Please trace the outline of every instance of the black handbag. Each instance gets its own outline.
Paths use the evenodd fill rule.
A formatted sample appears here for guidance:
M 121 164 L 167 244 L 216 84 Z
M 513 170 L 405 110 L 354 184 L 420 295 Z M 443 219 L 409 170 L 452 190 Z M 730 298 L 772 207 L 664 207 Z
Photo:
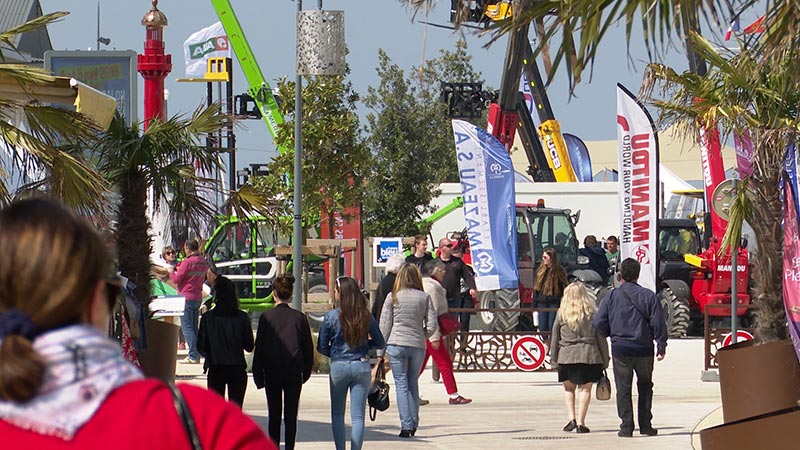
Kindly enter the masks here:
M 383 359 L 379 359 L 377 363 L 378 365 L 376 372 L 369 389 L 367 397 L 367 401 L 370 409 L 369 413 L 370 417 L 370 420 L 374 421 L 378 411 L 385 411 L 390 407 L 389 392 L 389 386 L 385 380 L 385 369 Z

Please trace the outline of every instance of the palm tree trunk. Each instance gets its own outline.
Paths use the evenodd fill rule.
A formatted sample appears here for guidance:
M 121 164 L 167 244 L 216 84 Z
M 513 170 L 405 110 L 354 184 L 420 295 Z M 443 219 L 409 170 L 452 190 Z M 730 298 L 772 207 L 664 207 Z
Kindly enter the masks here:
M 119 220 L 117 239 L 118 243 L 119 265 L 122 275 L 130 279 L 136 286 L 134 293 L 140 304 L 145 305 L 149 303 L 151 294 L 150 276 L 150 255 L 152 251 L 151 240 L 149 233 L 150 224 L 148 219 L 146 202 L 148 185 L 143 174 L 136 170 L 129 172 L 122 177 L 120 189 L 121 201 L 118 213 Z
M 782 157 L 787 141 L 770 136 L 761 141 L 758 163 L 755 168 L 754 193 L 751 225 L 757 238 L 758 247 L 752 266 L 752 274 L 753 284 L 751 288 L 752 302 L 755 306 L 755 340 L 764 343 L 787 338 L 786 316 L 782 297 L 783 231 L 782 227 L 783 209 L 779 189 L 782 173 Z M 755 133 L 756 138 L 763 137 Z

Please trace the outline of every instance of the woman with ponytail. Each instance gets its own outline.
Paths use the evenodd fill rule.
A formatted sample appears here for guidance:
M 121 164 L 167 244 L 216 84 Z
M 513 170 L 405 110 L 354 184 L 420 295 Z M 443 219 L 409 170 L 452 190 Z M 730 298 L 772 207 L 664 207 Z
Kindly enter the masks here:
M 338 306 L 326 314 L 319 332 L 317 350 L 322 354 L 331 357 L 330 372 L 331 417 L 333 435 L 336 450 L 345 450 L 345 430 L 344 413 L 348 390 L 351 398 L 351 450 L 362 449 L 366 406 L 366 400 L 371 380 L 371 373 L 368 354 L 371 349 L 383 348 L 385 343 L 377 323 L 370 312 L 366 298 L 360 290 L 356 281 L 349 277 L 338 277 L 334 289 L 334 293 Z
M 170 388 L 159 380 L 145 380 L 141 372 L 124 358 L 118 344 L 106 337 L 111 309 L 118 293 L 116 285 L 107 279 L 110 264 L 105 245 L 93 228 L 59 203 L 47 200 L 23 200 L 11 204 L 0 212 L 0 433 L 3 450 L 70 449 L 190 449 L 191 445 L 175 406 Z M 178 389 L 194 418 L 199 439 L 205 449 L 274 449 L 263 432 L 233 405 L 201 388 L 182 384 Z M 132 427 L 144 432 L 131 433 Z

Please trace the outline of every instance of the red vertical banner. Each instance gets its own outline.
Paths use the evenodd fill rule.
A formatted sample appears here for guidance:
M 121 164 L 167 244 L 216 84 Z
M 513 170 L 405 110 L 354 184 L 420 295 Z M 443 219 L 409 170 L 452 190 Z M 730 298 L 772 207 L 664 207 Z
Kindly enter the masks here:
M 322 239 L 356 239 L 357 243 L 357 250 L 343 253 L 344 268 L 342 274 L 356 279 L 363 287 L 363 266 L 362 249 L 363 233 L 361 219 L 361 207 L 359 206 L 346 209 L 344 213 L 336 212 L 333 215 L 333 235 L 330 234 L 330 228 L 327 221 L 328 217 L 327 212 L 323 210 L 320 226 L 320 234 Z M 356 272 L 358 273 L 353 274 L 351 269 L 354 257 L 356 260 Z M 346 215 L 350 220 L 345 219 Z
M 706 209 L 711 215 L 711 231 L 713 236 L 721 239 L 727 226 L 727 221 L 718 215 L 711 206 L 713 203 L 713 190 L 725 179 L 724 166 L 720 148 L 719 133 L 716 126 L 709 128 L 701 127 L 699 133 L 699 141 L 701 152 L 702 170 L 703 174 Z

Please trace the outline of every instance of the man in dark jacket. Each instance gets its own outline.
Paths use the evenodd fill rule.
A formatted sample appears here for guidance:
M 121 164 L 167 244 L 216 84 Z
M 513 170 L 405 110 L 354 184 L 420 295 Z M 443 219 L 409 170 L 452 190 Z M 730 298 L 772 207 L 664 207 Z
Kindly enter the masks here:
M 421 270 L 427 262 L 434 259 L 427 250 L 428 244 L 427 237 L 423 235 L 416 235 L 414 238 L 414 245 L 410 255 L 405 258 L 405 262 L 414 264 Z
M 398 253 L 388 258 L 385 269 L 386 269 L 386 274 L 379 284 L 376 294 L 376 298 L 372 302 L 371 312 L 376 321 L 380 321 L 380 315 L 387 296 L 392 292 L 397 273 L 405 262 L 402 254 Z
M 638 404 L 638 415 L 640 435 L 657 436 L 658 430 L 652 427 L 652 404 L 653 390 L 652 375 L 654 363 L 654 340 L 656 344 L 655 354 L 659 361 L 664 360 L 667 344 L 667 332 L 663 310 L 654 292 L 637 284 L 640 272 L 640 263 L 635 259 L 627 258 L 619 265 L 623 284 L 617 289 L 611 290 L 605 297 L 593 322 L 594 327 L 602 336 L 611 337 L 611 343 L 618 415 L 622 421 L 618 435 L 622 437 L 631 437 L 634 429 L 634 424 L 631 395 L 634 372 L 636 374 L 639 399 Z
M 604 284 L 608 284 L 609 274 L 609 263 L 604 249 L 599 244 L 595 236 L 593 235 L 587 235 L 584 240 L 584 247 L 579 250 L 579 254 L 589 258 L 589 268 L 599 274 L 602 279 Z
M 470 268 L 459 258 L 452 255 L 453 251 L 453 243 L 449 238 L 444 238 L 439 241 L 439 256 L 437 259 L 444 263 L 445 267 L 445 273 L 442 284 L 445 288 L 448 308 L 471 308 L 473 304 L 469 304 L 461 294 L 461 286 L 462 280 L 468 293 L 470 300 L 476 297 L 477 293 L 474 277 Z M 470 313 L 462 312 L 458 315 L 462 326 L 462 330 L 469 330 Z

